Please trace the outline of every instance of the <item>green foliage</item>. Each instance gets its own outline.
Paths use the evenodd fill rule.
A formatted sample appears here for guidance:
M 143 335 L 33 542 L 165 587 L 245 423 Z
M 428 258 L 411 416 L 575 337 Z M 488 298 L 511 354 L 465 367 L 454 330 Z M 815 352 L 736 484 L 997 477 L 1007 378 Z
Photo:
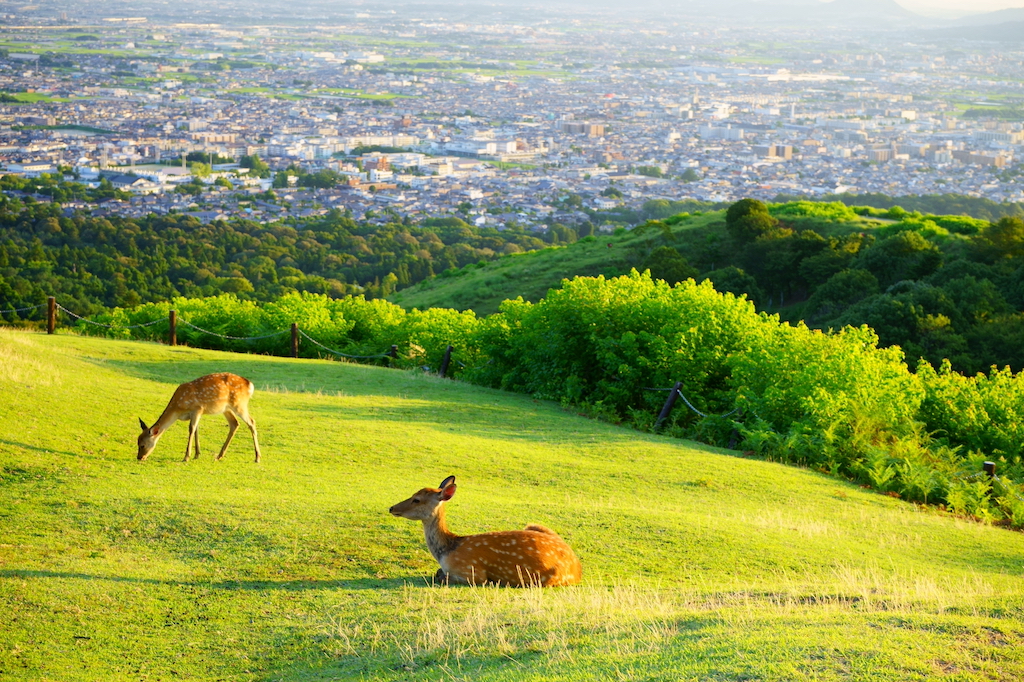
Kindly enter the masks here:
M 771 233 L 779 222 L 769 214 L 768 208 L 764 203 L 754 199 L 743 199 L 731 205 L 726 213 L 726 224 L 730 233 L 737 241 L 748 242 Z
M 213 337 L 184 325 L 178 337 L 190 345 L 286 355 L 291 321 L 322 344 L 355 355 L 379 355 L 395 344 L 399 350 L 399 366 L 421 366 L 436 370 L 449 343 L 456 349 L 452 373 L 477 383 L 561 402 L 595 416 L 649 427 L 665 396 L 649 389 L 667 387 L 679 380 L 689 405 L 674 412 L 669 431 L 724 446 L 741 433 L 743 446 L 773 459 L 806 465 L 918 501 L 961 504 L 958 483 L 967 471 L 980 469 L 976 451 L 999 460 L 1009 493 L 987 496 L 986 518 L 1017 518 L 1014 500 L 1023 479 L 1019 425 L 1024 423 L 1024 377 L 1003 370 L 970 379 L 952 372 L 948 363 L 937 373 L 927 363 L 910 373 L 899 348 L 879 348 L 877 335 L 866 327 L 847 327 L 834 334 L 787 324 L 755 311 L 753 303 L 688 279 L 674 286 L 635 271 L 620 277 L 574 278 L 535 304 L 519 299 L 506 301 L 499 312 L 480 320 L 474 313 L 440 309 L 406 312 L 394 304 L 355 297 L 337 300 L 315 294 L 292 294 L 263 305 L 228 295 L 205 299 L 183 299 L 100 315 L 95 321 L 127 326 L 163 319 L 171 306 L 184 321 L 229 337 L 261 337 L 250 340 Z M 886 295 L 894 305 L 949 305 L 942 290 L 927 284 Z M 306 357 L 327 356 L 323 349 L 304 340 L 299 346 Z M 164 328 L 153 325 L 135 333 L 158 339 Z M 108 334 L 107 330 L 82 324 L 82 332 Z
M 495 259 L 509 247 L 523 252 L 543 247 L 546 242 L 520 229 L 475 229 L 458 220 L 427 222 L 425 227 L 392 223 L 385 225 L 360 224 L 336 212 L 292 226 L 238 220 L 205 225 L 188 216 L 151 216 L 143 218 L 64 216 L 56 204 L 38 204 L 26 207 L 6 199 L 0 201 L 0 292 L 0 310 L 34 306 L 52 294 L 77 314 L 88 314 L 104 307 L 131 306 L 144 302 L 165 301 L 176 296 L 199 297 L 230 291 L 241 297 L 269 301 L 293 291 L 307 291 L 339 297 L 354 293 L 382 296 L 385 277 L 394 272 L 396 287 L 403 288 L 432 276 L 434 272 Z M 200 193 L 208 187 L 200 183 L 185 183 L 179 191 Z M 24 314 L 30 319 L 40 319 L 41 310 Z M 16 314 L 4 314 L 4 320 L 18 321 Z M 107 181 L 111 196 L 117 194 Z
M 834 222 L 849 221 L 856 220 L 857 215 L 851 208 L 840 202 L 827 202 L 795 201 L 781 204 L 773 204 L 768 207 L 769 212 L 777 218 L 817 218 Z
M 705 272 L 701 279 L 711 282 L 716 290 L 720 292 L 728 292 L 738 296 L 744 295 L 750 300 L 756 304 L 762 303 L 765 299 L 764 293 L 757 284 L 757 280 L 742 269 L 733 266 Z
M 870 249 L 864 251 L 854 264 L 872 273 L 882 286 L 887 286 L 899 281 L 921 279 L 935 272 L 942 264 L 942 255 L 937 246 L 915 231 L 901 231 L 893 236 L 879 241 Z
M 975 219 L 994 221 L 1004 216 L 1011 215 L 1024 216 L 1024 206 L 1016 203 L 999 203 L 986 198 L 952 194 L 932 195 L 913 195 L 894 197 L 878 193 L 854 194 L 845 193 L 837 195 L 826 195 L 820 199 L 829 202 L 839 201 L 845 204 L 864 215 L 882 216 L 888 208 L 899 207 L 903 210 L 943 216 L 970 216 Z M 778 195 L 775 200 L 779 202 L 801 200 L 801 197 Z
M 650 177 L 659 178 L 663 177 L 663 172 L 660 166 L 641 165 L 634 169 L 637 174 Z
M 686 259 L 675 248 L 664 246 L 655 249 L 646 260 L 644 265 L 654 279 L 663 279 L 670 284 L 675 284 L 686 279 L 692 279 L 699 276 L 699 271 L 691 266 Z
M 837 273 L 816 289 L 808 301 L 804 309 L 805 318 L 809 321 L 815 322 L 837 317 L 853 304 L 880 292 L 877 278 L 867 270 L 858 269 L 854 270 L 847 269 Z
M 271 176 L 271 171 L 269 165 L 264 162 L 256 153 L 252 155 L 243 155 L 239 162 L 239 167 L 250 169 L 249 174 L 256 177 L 267 178 Z

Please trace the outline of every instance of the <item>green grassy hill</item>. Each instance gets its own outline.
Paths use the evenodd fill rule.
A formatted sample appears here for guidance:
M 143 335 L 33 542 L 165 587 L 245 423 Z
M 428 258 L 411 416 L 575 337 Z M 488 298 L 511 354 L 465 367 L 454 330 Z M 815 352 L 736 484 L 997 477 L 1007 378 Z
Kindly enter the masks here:
M 608 680 L 1013 680 L 1024 675 L 1024 535 L 944 515 L 811 472 L 586 420 L 548 403 L 397 370 L 0 330 L 0 678 L 7 680 Z M 582 557 L 585 581 L 579 587 L 553 590 L 433 587 L 424 580 L 436 570 L 417 524 L 387 515 L 388 506 L 452 473 L 460 490 L 448 507 L 453 530 L 466 533 L 543 523 L 559 531 Z M 171 428 L 147 463 L 135 462 L 136 418 L 155 419 L 178 383 L 214 371 L 234 371 L 252 379 L 258 388 L 250 406 L 259 426 L 265 462 L 256 466 L 243 432 L 220 463 L 212 460 L 226 430 L 220 416 L 203 420 L 203 458 L 182 465 L 186 425 Z
M 636 260 L 636 249 L 644 247 L 644 243 L 628 232 L 624 234 L 587 238 L 567 246 L 550 248 L 502 257 L 496 261 L 468 266 L 459 270 L 452 276 L 445 275 L 422 281 L 389 297 L 394 302 L 408 309 L 414 308 L 449 307 L 462 310 L 471 309 L 480 314 L 489 314 L 497 311 L 502 301 L 520 296 L 529 301 L 537 301 L 565 278 L 626 273 Z
M 719 241 L 725 249 L 725 211 L 716 211 L 686 218 L 668 227 L 671 236 L 667 238 L 659 227 L 649 227 L 586 238 L 569 245 L 507 256 L 491 262 L 467 266 L 450 275 L 441 275 L 418 283 L 389 296 L 390 300 L 408 309 L 415 308 L 448 307 L 462 310 L 471 309 L 482 315 L 496 312 L 502 301 L 522 296 L 526 300 L 536 302 L 564 279 L 579 276 L 614 276 L 627 273 L 632 268 L 642 269 L 646 258 L 656 247 L 667 244 L 677 248 L 692 261 L 698 252 L 706 258 L 708 251 L 718 247 L 708 245 Z M 839 235 L 871 229 L 889 221 L 859 217 L 854 220 L 814 222 L 814 227 L 828 234 Z M 725 265 L 729 254 L 723 250 L 719 266 Z

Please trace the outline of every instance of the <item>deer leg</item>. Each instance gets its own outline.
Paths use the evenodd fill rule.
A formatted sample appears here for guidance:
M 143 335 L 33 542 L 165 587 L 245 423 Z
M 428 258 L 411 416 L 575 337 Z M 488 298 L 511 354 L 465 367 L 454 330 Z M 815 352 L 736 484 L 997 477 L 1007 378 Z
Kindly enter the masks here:
M 238 427 L 238 421 L 233 414 L 229 412 L 224 413 L 229 425 L 229 430 L 225 441 L 220 452 L 216 458 L 218 460 L 222 459 L 225 454 L 228 447 L 233 438 Z
M 187 463 L 189 461 L 192 449 L 192 445 L 195 437 L 196 423 L 194 415 L 189 421 L 188 430 L 188 435 L 185 454 L 183 461 Z
M 251 431 L 255 452 L 255 462 L 259 464 L 261 455 L 258 442 L 257 431 L 254 419 L 251 416 L 246 409 L 246 411 L 238 415 L 245 423 Z
M 198 431 L 198 426 L 201 415 L 201 413 L 197 411 L 197 413 L 193 415 L 190 421 L 190 441 L 194 443 L 194 452 L 193 459 L 198 459 L 200 455 L 200 449 Z

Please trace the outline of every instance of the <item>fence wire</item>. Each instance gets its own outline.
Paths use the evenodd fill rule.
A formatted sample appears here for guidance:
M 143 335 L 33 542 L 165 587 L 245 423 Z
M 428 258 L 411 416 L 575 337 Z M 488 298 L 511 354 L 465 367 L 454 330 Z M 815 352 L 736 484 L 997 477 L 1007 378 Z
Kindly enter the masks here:
M 677 390 L 676 393 L 692 411 L 703 418 L 713 417 L 717 415 L 709 415 L 696 408 L 686 397 L 681 390 Z M 671 392 L 674 388 L 650 388 L 646 387 L 642 390 L 653 391 L 666 391 Z M 716 416 L 723 417 L 727 417 L 739 412 L 740 407 L 736 407 L 730 412 Z
M 48 304 L 44 304 L 46 303 L 33 306 L 18 308 L 7 310 L 0 310 L 0 314 L 17 313 L 26 311 L 33 310 L 44 307 Z
M 166 321 L 163 317 L 149 322 L 132 325 L 116 325 L 100 323 L 90 320 L 67 309 L 57 302 L 56 308 L 61 311 L 70 316 L 78 321 L 95 326 L 110 329 L 134 329 L 148 327 Z
M 308 335 L 301 329 L 297 330 L 301 336 L 320 348 L 335 355 L 351 359 L 379 359 L 387 357 L 392 357 L 388 354 L 370 355 L 353 355 L 344 353 L 328 347 Z
M 185 326 L 193 329 L 199 332 L 219 338 L 231 340 L 248 341 L 259 340 L 276 337 L 290 332 L 288 330 L 275 332 L 265 335 L 244 337 L 238 336 L 234 336 L 222 334 L 201 328 L 191 323 L 179 318 L 177 322 Z

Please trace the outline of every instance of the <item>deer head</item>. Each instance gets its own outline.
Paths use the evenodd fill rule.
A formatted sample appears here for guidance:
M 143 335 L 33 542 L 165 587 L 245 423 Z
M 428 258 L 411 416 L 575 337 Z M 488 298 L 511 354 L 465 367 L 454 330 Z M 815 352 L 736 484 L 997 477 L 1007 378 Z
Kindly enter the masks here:
M 408 519 L 425 521 L 433 516 L 438 506 L 454 496 L 456 489 L 455 476 L 448 476 L 438 488 L 424 488 L 419 491 L 409 498 L 393 506 L 389 510 L 392 515 L 403 517 Z
M 162 432 L 158 430 L 158 426 L 148 427 L 140 417 L 139 421 L 142 431 L 138 438 L 138 450 L 137 459 L 141 461 L 146 459 L 154 449 Z

